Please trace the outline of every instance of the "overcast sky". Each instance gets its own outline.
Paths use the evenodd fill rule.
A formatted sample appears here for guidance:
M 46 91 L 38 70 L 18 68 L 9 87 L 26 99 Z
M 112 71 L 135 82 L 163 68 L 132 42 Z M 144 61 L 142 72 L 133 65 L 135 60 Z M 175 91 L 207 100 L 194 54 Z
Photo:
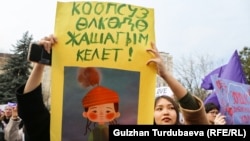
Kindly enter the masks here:
M 155 14 L 155 24 L 156 44 L 160 51 L 166 52 L 171 54 L 175 60 L 183 56 L 199 54 L 203 55 L 211 55 L 216 59 L 223 59 L 228 61 L 235 50 L 240 50 L 245 46 L 250 46 L 250 0 L 110 0 L 110 2 L 114 2 L 127 3 L 140 6 L 154 8 Z M 43 37 L 54 32 L 54 24 L 56 8 L 56 0 L 6 0 L 0 2 L 0 14 L 1 20 L 0 25 L 0 52 L 10 52 L 13 44 L 16 44 L 16 41 L 22 38 L 23 33 L 27 31 L 33 35 L 34 40 L 38 40 Z

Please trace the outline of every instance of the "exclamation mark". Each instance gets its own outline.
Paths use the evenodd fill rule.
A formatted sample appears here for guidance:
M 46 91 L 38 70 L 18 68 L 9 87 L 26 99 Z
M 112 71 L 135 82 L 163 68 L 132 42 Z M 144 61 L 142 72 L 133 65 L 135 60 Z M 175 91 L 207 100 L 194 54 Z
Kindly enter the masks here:
M 131 57 L 132 57 L 133 52 L 133 48 L 131 46 L 129 49 L 129 58 L 130 56 L 129 61 L 132 61 Z

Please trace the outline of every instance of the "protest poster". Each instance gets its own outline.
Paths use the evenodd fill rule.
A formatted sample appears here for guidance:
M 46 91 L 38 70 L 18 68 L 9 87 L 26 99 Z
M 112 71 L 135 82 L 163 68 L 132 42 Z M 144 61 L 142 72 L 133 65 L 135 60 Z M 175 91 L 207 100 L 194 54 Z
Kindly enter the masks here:
M 226 116 L 226 121 L 228 125 L 246 124 L 250 124 L 250 85 L 245 84 L 221 78 L 217 77 L 219 76 L 212 75 L 211 77 L 214 88 L 215 86 L 215 91 L 218 98 L 218 100 L 220 104 L 220 112 L 224 115 Z
M 93 124 L 102 125 L 108 121 L 108 119 L 113 119 L 110 122 L 117 124 L 152 124 L 153 107 L 155 94 L 156 78 L 156 71 L 153 64 L 147 67 L 146 62 L 153 56 L 146 51 L 147 48 L 151 48 L 151 42 L 155 42 L 154 25 L 154 9 L 127 4 L 110 2 L 100 2 L 79 1 L 75 2 L 57 2 L 55 25 L 54 35 L 58 38 L 58 43 L 54 46 L 52 54 L 52 66 L 51 70 L 52 74 L 51 99 L 51 136 L 52 140 L 70 141 L 75 140 L 85 140 L 92 137 L 91 131 L 95 128 Z M 110 108 L 106 104 L 113 104 L 110 110 L 106 110 L 105 120 L 98 119 L 97 114 L 103 108 Z M 92 110 L 92 114 L 87 114 L 90 109 Z M 93 110 L 90 107 L 100 108 Z M 104 105 L 108 107 L 98 107 Z

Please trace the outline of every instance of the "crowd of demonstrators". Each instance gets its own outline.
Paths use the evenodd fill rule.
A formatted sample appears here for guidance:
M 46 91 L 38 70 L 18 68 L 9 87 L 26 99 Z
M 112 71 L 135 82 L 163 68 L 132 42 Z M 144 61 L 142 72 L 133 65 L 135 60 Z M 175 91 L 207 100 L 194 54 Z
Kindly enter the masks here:
M 225 116 L 223 115 L 219 112 L 220 110 L 219 106 L 218 106 L 215 104 L 211 102 L 207 103 L 205 103 L 205 107 L 207 118 L 209 122 L 210 125 L 225 125 L 226 123 Z
M 196 96 L 188 92 L 186 88 L 176 79 L 169 73 L 154 43 L 152 43 L 150 48 L 146 50 L 148 53 L 152 54 L 153 57 L 146 62 L 146 66 L 152 63 L 156 65 L 156 69 L 157 73 L 168 85 L 174 93 L 174 98 L 165 95 L 157 97 L 155 100 L 154 111 L 154 125 L 176 125 L 180 124 L 191 125 L 199 125 L 197 124 L 209 125 L 210 123 L 207 117 L 207 110 L 204 105 L 203 101 Z M 48 109 L 45 105 L 43 101 L 42 90 L 42 78 L 45 66 L 44 64 L 36 63 L 34 61 L 34 66 L 28 79 L 25 84 L 21 86 L 17 89 L 16 94 L 18 105 L 18 113 L 22 120 L 25 126 L 26 131 L 27 131 L 25 135 L 31 140 L 40 141 L 50 141 L 50 113 Z M 40 40 L 37 44 L 43 45 L 44 48 L 49 54 L 53 45 L 57 43 L 57 39 L 54 35 L 50 35 Z M 216 123 L 214 120 L 214 124 L 224 124 L 225 121 L 221 121 L 223 117 L 218 114 L 218 120 Z M 182 116 L 184 121 L 180 123 L 180 116 Z
M 208 119 L 207 121 L 204 105 L 202 100 L 195 96 L 189 93 L 185 87 L 176 79 L 175 79 L 167 69 L 162 58 L 161 58 L 160 54 L 155 45 L 155 44 L 152 43 L 152 48 L 147 50 L 149 52 L 153 54 L 154 58 L 150 59 L 147 63 L 147 64 L 151 63 L 155 63 L 157 68 L 157 74 L 166 82 L 173 92 L 174 96 L 176 100 L 171 97 L 165 95 L 157 97 L 156 97 L 155 101 L 154 110 L 154 124 L 157 125 L 175 125 L 182 124 L 189 125 L 208 124 Z M 180 122 L 180 112 L 183 117 L 183 123 Z
M 4 107 L 4 111 L 2 112 L 1 113 L 0 122 L 1 120 L 1 132 L 2 130 L 1 140 L 6 141 L 24 141 L 24 135 L 23 130 L 24 126 L 23 125 L 22 120 L 18 115 L 17 108 L 18 108 L 16 104 L 14 103 L 9 103 Z
M 17 96 L 18 106 L 19 104 L 18 112 L 24 123 L 30 140 L 43 141 L 50 141 L 50 112 L 43 103 L 41 82 L 44 70 L 45 65 L 37 63 L 34 63 L 34 65 L 30 75 L 26 83 L 18 88 L 16 96 Z M 176 98 L 180 101 L 180 110 L 185 120 L 185 124 L 208 124 L 206 117 L 205 110 L 200 99 L 188 93 L 186 89 L 168 72 L 162 59 L 154 43 L 152 43 L 151 48 L 146 50 L 146 51 L 154 56 L 144 64 L 148 65 L 152 63 L 156 64 L 157 73 L 166 81 L 174 93 Z M 179 124 L 178 120 L 179 116 L 179 107 L 177 104 L 176 109 L 176 113 L 170 116 L 169 117 L 168 113 L 166 117 L 159 117 L 160 120 L 155 120 L 156 124 Z M 53 35 L 44 38 L 39 41 L 38 44 L 43 45 L 44 49 L 49 53 L 54 44 L 57 43 L 57 38 Z M 163 98 L 159 98 L 159 102 L 156 102 L 156 107 L 155 116 L 156 118 L 157 113 L 160 113 L 166 104 L 159 104 L 162 100 L 168 101 Z M 28 115 L 34 115 L 31 117 Z M 41 127 L 38 130 L 37 127 Z M 173 106 L 169 108 L 172 109 Z M 171 104 L 175 105 L 176 103 Z

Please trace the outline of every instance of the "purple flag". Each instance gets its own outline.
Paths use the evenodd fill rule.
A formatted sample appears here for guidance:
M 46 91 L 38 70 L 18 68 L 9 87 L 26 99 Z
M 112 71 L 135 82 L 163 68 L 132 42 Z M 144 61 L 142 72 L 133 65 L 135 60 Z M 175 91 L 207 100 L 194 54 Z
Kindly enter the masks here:
M 222 65 L 224 66 L 221 66 L 218 68 L 214 70 L 206 76 L 205 77 L 202 81 L 201 87 L 207 90 L 212 90 L 213 88 L 212 81 L 210 76 L 213 75 L 217 75 L 219 78 L 221 74 L 224 70 L 226 65 Z
M 241 64 L 240 58 L 239 58 L 237 50 L 236 50 L 230 60 L 228 64 L 222 66 L 214 70 L 206 76 L 205 77 L 202 82 L 201 87 L 207 90 L 213 90 L 213 87 L 211 79 L 211 75 L 217 75 L 218 77 L 230 80 L 237 82 L 246 84 L 247 82 L 246 77 Z
M 206 76 L 203 80 L 201 87 L 207 90 L 213 90 L 213 87 L 211 77 L 212 75 L 216 75 L 221 78 L 234 81 L 237 82 L 246 84 L 247 82 L 246 77 L 241 64 L 240 58 L 239 58 L 237 50 L 236 50 L 229 61 L 229 63 L 218 68 L 213 71 Z M 217 96 L 215 92 L 213 92 L 205 99 L 204 103 L 212 102 L 213 103 L 217 105 L 219 105 L 219 102 Z
M 247 82 L 245 74 L 243 70 L 243 68 L 241 64 L 240 58 L 239 58 L 237 50 L 236 50 L 231 58 L 224 71 L 223 72 L 222 74 L 221 72 L 220 78 L 221 78 L 234 81 L 237 82 L 246 84 Z

